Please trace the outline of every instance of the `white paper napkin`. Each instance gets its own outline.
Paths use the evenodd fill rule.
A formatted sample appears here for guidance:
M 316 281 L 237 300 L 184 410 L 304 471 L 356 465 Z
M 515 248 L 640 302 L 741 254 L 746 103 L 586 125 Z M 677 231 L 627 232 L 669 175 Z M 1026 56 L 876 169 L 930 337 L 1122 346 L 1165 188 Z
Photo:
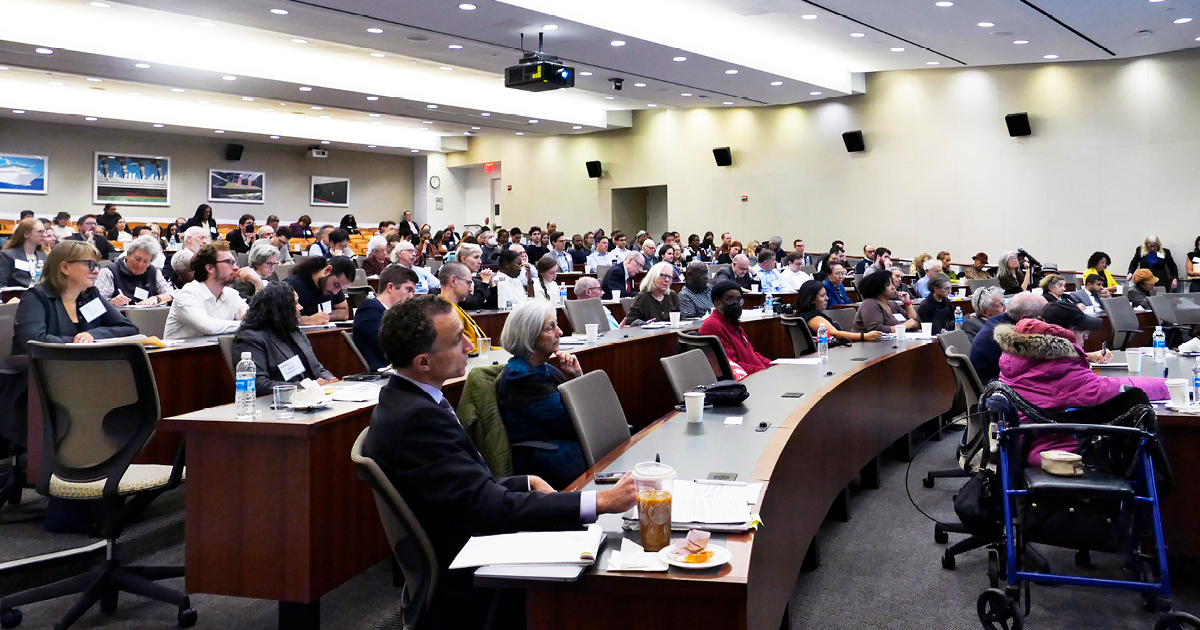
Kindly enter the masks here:
M 610 554 L 607 571 L 646 571 L 655 572 L 668 570 L 668 565 L 659 558 L 657 553 L 649 553 L 641 546 L 629 539 L 623 537 L 620 552 Z

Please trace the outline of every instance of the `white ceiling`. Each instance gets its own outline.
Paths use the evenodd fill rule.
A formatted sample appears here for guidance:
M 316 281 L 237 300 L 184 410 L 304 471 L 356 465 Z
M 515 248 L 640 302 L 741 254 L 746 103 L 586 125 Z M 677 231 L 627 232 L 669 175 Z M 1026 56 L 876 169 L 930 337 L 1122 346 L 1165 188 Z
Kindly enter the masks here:
M 361 148 L 375 139 L 350 131 L 374 112 L 394 126 L 446 138 L 489 133 L 557 134 L 582 133 L 631 124 L 626 111 L 650 107 L 753 106 L 841 97 L 862 89 L 862 72 L 1092 60 L 1138 56 L 1200 46 L 1200 0 L 955 0 L 952 7 L 937 7 L 932 0 L 614 0 L 594 4 L 571 0 L 473 0 L 476 10 L 459 10 L 459 0 L 127 0 L 101 9 L 84 0 L 0 0 L 7 17 L 0 25 L 0 65 L 51 71 L 78 82 L 89 75 L 120 83 L 124 91 L 162 91 L 172 87 L 228 96 L 230 107 L 241 107 L 243 96 L 332 109 L 345 129 L 339 141 Z M 576 89 L 534 94 L 502 89 L 502 69 L 518 62 L 520 34 L 530 49 L 547 23 L 545 50 L 590 76 L 576 76 Z M 60 11 L 49 20 L 12 19 L 22 11 Z M 20 107 L 25 94 L 0 94 L 0 107 Z M 90 36 L 62 26 L 71 23 L 94 25 Z M 248 124 L 243 134 L 270 133 L 267 129 Z M 164 40 L 165 25 L 186 29 Z M 624 78 L 624 89 L 613 91 L 611 77 Z M 36 46 L 54 47 L 52 56 L 34 53 Z M 46 116 L 77 116 L 80 111 L 47 112 Z M 129 115 L 122 125 L 151 122 Z M 297 144 L 321 139 L 316 131 L 311 138 L 293 138 Z M 132 66 L 153 56 L 149 70 Z M 101 28 L 116 19 L 124 28 Z M 223 81 L 226 72 L 238 75 L 237 81 Z

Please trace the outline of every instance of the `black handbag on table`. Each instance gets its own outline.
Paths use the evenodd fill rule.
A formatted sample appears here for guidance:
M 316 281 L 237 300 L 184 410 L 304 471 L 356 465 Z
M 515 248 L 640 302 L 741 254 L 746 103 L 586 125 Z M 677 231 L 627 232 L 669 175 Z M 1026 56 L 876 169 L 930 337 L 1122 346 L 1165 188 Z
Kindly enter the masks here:
M 750 396 L 745 385 L 732 380 L 722 380 L 711 385 L 692 388 L 690 392 L 701 392 L 705 394 L 704 403 L 716 406 L 738 406 Z

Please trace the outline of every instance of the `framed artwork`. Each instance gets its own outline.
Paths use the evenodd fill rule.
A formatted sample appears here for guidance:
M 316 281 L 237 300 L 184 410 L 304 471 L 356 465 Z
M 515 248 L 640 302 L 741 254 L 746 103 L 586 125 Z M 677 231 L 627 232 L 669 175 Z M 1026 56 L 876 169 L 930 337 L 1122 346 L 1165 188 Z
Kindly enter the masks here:
M 0 153 L 0 193 L 33 194 L 47 194 L 48 164 L 48 156 L 32 156 Z
M 265 173 L 259 172 L 247 172 L 209 169 L 209 188 L 208 201 L 213 202 L 244 203 L 262 204 L 265 200 Z
M 310 205 L 315 206 L 340 207 L 349 207 L 349 178 L 333 177 L 311 176 L 311 194 Z
M 170 158 L 163 156 L 149 156 L 102 152 L 96 152 L 94 167 L 94 191 L 93 204 L 114 203 L 122 205 L 166 206 L 170 204 Z

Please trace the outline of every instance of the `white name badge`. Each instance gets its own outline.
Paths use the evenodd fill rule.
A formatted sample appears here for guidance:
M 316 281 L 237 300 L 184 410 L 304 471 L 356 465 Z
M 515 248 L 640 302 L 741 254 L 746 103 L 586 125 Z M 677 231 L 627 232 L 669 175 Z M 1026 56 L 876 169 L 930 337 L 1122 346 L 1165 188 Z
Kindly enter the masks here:
M 332 303 L 331 301 L 327 301 L 319 304 L 318 309 L 321 313 L 331 314 L 333 309 Z
M 147 290 L 143 288 L 135 288 L 134 293 L 134 298 L 138 301 L 142 301 L 148 298 L 149 294 Z
M 101 315 L 105 313 L 106 309 L 103 302 L 99 297 L 89 302 L 79 309 L 79 313 L 85 318 L 86 322 L 90 323 Z
M 1200 264 L 1200 257 L 1193 257 L 1192 261 L 1194 265 L 1195 264 Z
M 893 313 L 892 315 L 896 321 L 897 321 L 901 322 L 906 321 L 906 317 L 902 315 L 897 313 Z
M 301 375 L 304 371 L 304 367 L 302 363 L 301 358 L 297 355 L 279 364 L 279 367 L 283 380 L 288 381 L 292 380 L 296 376 Z
M 32 273 L 33 269 L 33 265 L 29 261 L 19 260 L 14 260 L 14 265 L 17 270 L 19 270 Z

